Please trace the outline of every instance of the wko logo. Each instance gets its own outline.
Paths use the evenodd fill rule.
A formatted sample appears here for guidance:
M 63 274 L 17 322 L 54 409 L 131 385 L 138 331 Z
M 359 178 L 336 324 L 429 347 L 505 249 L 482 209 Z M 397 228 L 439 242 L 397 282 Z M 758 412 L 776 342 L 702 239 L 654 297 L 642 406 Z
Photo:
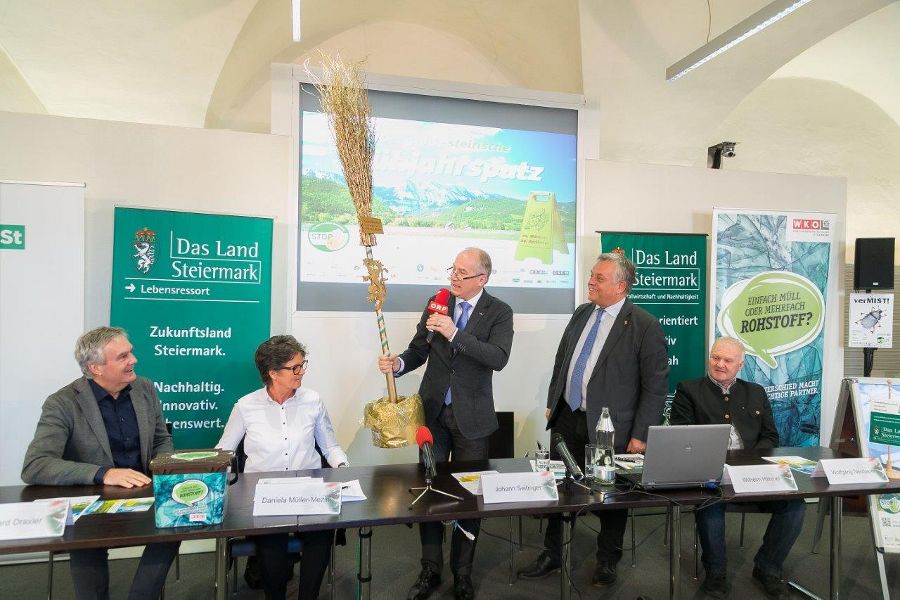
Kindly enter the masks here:
M 25 225 L 12 225 L 0 224 L 0 250 L 25 250 Z
M 830 228 L 830 221 L 825 219 L 798 219 L 800 218 L 792 220 L 794 230 L 815 231 L 828 231 Z

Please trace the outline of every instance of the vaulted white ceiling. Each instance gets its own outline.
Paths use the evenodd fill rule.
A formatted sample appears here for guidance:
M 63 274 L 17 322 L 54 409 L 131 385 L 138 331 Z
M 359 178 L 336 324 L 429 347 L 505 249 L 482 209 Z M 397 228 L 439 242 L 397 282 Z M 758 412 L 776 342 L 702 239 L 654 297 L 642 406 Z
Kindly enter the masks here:
M 0 0 L 0 57 L 0 91 L 4 92 L 0 108 L 65 116 L 202 127 L 210 96 L 235 39 L 258 0 Z
M 781 32 L 735 48 L 728 55 L 673 86 L 662 81 L 666 65 L 702 44 L 708 31 L 714 36 L 766 4 L 769 0 L 711 0 L 708 6 L 704 0 L 490 0 L 306 0 L 303 6 L 304 42 L 295 45 L 290 39 L 290 0 L 0 0 L 0 110 L 185 126 L 265 130 L 268 116 L 268 64 L 298 60 L 317 47 L 347 48 L 365 54 L 378 69 L 420 75 L 432 66 L 454 78 L 596 95 L 604 109 L 611 158 L 631 159 L 645 155 L 660 135 L 697 146 L 692 136 L 705 135 L 765 78 L 812 78 L 833 81 L 869 98 L 900 123 L 900 77 L 895 76 L 900 57 L 900 6 L 886 0 L 815 0 L 792 16 Z M 677 149 L 657 160 L 681 162 Z M 389 39 L 392 33 L 411 36 L 409 44 Z

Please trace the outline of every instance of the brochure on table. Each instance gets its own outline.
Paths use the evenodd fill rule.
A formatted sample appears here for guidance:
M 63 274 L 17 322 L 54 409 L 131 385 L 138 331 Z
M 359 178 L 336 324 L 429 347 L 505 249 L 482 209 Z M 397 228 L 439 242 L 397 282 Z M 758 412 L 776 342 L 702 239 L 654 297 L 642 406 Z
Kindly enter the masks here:
M 785 464 L 795 471 L 803 473 L 807 475 L 812 475 L 816 468 L 818 462 L 799 456 L 776 456 L 762 457 L 766 461 L 778 464 Z
M 34 500 L 34 502 L 51 502 L 63 500 L 68 501 L 70 508 L 66 524 L 67 526 L 72 525 L 84 514 L 91 514 L 87 512 L 99 499 L 100 495 L 94 495 L 90 496 L 66 497 Z
M 485 475 L 499 474 L 494 470 L 488 470 L 486 471 L 453 473 L 453 476 L 465 490 L 474 495 L 482 495 L 482 485 L 481 478 Z

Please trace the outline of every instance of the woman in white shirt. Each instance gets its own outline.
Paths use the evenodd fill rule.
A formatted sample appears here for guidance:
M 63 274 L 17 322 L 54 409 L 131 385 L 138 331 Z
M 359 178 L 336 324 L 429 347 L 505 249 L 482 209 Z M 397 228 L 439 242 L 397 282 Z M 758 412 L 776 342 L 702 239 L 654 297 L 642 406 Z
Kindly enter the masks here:
M 348 458 L 338 443 L 327 411 L 317 392 L 300 386 L 308 365 L 306 348 L 291 335 L 280 335 L 263 342 L 256 350 L 255 359 L 264 387 L 243 397 L 235 404 L 217 448 L 234 451 L 243 438 L 246 457 L 245 472 L 291 471 L 322 468 L 321 456 L 333 467 L 348 466 Z M 279 600 L 285 598 L 287 583 L 293 568 L 287 553 L 288 534 L 254 536 L 266 599 Z M 329 562 L 333 531 L 301 532 L 303 544 L 298 597 L 303 600 L 316 598 Z

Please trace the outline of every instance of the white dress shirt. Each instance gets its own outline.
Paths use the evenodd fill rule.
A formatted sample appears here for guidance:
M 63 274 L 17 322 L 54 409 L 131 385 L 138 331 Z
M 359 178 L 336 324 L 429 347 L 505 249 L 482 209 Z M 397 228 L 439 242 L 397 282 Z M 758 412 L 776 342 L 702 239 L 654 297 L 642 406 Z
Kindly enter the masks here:
M 592 350 L 589 356 L 585 371 L 585 375 L 581 383 L 582 389 L 582 396 L 581 409 L 586 410 L 588 384 L 602 349 L 616 319 L 624 303 L 624 298 L 618 302 L 604 309 Z M 572 373 L 583 348 L 589 332 L 596 320 L 599 307 L 596 307 L 586 323 L 575 348 L 571 359 L 566 381 L 565 399 L 568 401 L 571 383 Z
M 243 437 L 246 459 L 245 472 L 288 471 L 321 468 L 320 456 L 315 449 L 316 442 L 330 466 L 335 467 L 343 463 L 349 463 L 347 456 L 337 441 L 333 427 L 323 402 L 317 392 L 301 387 L 281 405 L 271 399 L 265 387 L 255 391 L 237 400 L 216 448 L 234 451 Z

